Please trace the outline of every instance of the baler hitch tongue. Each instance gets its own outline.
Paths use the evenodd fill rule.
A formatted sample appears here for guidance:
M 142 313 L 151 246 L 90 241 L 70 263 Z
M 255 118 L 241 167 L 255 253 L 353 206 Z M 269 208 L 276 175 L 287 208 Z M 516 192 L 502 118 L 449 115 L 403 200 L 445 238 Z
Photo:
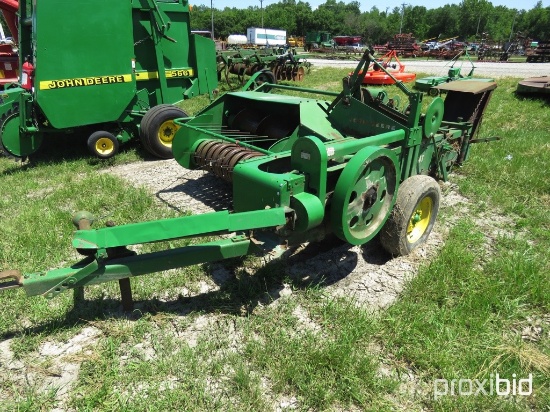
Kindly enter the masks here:
M 20 271 L 16 270 L 7 270 L 0 272 L 0 291 L 15 288 L 22 286 L 22 275 Z

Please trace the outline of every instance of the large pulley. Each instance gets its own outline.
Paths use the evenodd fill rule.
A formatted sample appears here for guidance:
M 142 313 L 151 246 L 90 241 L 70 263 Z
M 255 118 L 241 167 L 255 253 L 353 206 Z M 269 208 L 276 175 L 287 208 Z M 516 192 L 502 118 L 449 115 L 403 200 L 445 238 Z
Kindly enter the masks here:
M 436 97 L 431 103 L 427 109 L 422 127 L 424 137 L 429 138 L 436 133 L 441 125 L 443 119 L 444 107 L 444 101 L 440 97 Z
M 366 243 L 376 235 L 388 217 L 396 198 L 398 183 L 398 163 L 396 157 L 390 150 L 377 147 L 365 147 L 355 154 L 345 167 L 338 180 L 332 197 L 331 214 L 331 225 L 334 232 L 339 238 L 353 245 L 358 245 Z
M 2 118 L 0 122 L 0 152 L 9 157 L 12 157 L 16 159 L 24 159 L 38 150 L 42 142 L 43 138 L 42 133 L 23 133 L 20 128 L 20 113 L 17 111 L 13 111 Z

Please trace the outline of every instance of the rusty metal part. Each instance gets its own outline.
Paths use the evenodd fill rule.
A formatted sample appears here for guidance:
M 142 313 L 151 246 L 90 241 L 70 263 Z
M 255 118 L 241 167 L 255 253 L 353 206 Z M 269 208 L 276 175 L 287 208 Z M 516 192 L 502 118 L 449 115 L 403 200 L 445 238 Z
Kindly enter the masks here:
M 21 272 L 17 270 L 7 270 L 0 272 L 0 290 L 4 290 L 9 289 L 20 287 L 22 286 L 23 277 Z M 10 279 L 12 281 L 5 281 Z
M 231 64 L 228 69 L 229 73 L 238 75 L 242 76 L 245 72 L 246 68 L 246 64 L 244 63 L 234 63 L 236 64 Z
M 298 66 L 295 71 L 295 73 L 293 79 L 293 80 L 298 81 L 303 81 L 305 75 L 305 71 L 304 67 L 300 66 Z
M 119 286 L 121 294 L 121 299 L 124 312 L 130 312 L 134 310 L 134 305 L 130 280 L 129 278 L 119 279 Z
M 232 173 L 233 169 L 238 162 L 256 157 L 263 156 L 263 154 L 240 146 L 233 143 L 228 143 L 221 141 L 212 141 L 200 143 L 194 155 L 195 163 L 197 166 L 202 168 L 229 182 L 232 180 Z

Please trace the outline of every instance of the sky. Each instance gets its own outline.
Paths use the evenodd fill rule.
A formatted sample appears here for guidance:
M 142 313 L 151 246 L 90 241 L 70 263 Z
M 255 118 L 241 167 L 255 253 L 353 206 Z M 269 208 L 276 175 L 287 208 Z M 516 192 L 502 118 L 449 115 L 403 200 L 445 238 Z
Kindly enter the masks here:
M 461 0 L 387 0 L 383 2 L 369 1 L 359 0 L 361 5 L 361 12 L 369 11 L 375 4 L 380 11 L 385 11 L 388 6 L 390 11 L 397 7 L 401 7 L 402 2 L 412 6 L 423 6 L 429 9 L 441 7 L 447 4 L 459 4 Z M 213 8 L 220 9 L 227 7 L 247 8 L 251 6 L 261 7 L 261 0 L 213 0 Z M 515 8 L 530 10 L 537 4 L 537 0 L 525 0 L 521 1 L 515 0 L 488 0 L 495 6 L 503 5 L 511 9 Z M 301 0 L 308 2 L 311 6 L 314 9 L 321 4 L 325 3 L 326 0 Z M 262 0 L 263 8 L 272 3 L 277 3 L 279 0 Z M 550 0 L 542 0 L 543 7 L 550 7 Z M 210 6 L 209 0 L 198 0 L 203 4 Z M 353 0 L 340 0 L 347 4 Z

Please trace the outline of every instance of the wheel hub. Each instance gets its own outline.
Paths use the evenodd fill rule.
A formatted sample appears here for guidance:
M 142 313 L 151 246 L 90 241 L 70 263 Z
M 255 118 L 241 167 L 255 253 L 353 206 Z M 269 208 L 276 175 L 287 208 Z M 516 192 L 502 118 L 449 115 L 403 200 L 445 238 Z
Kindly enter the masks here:
M 334 192 L 331 210 L 331 224 L 336 235 L 343 240 L 356 245 L 365 243 L 374 237 L 380 229 L 388 216 L 396 196 L 397 180 L 396 161 L 392 152 L 388 150 L 372 147 L 367 147 L 358 152 L 345 167 L 339 178 Z
M 114 149 L 114 145 L 112 141 L 108 138 L 106 137 L 102 137 L 97 140 L 96 144 L 96 148 L 97 152 L 106 155 L 110 154 Z
M 407 239 L 409 243 L 414 243 L 420 239 L 427 229 L 430 221 L 431 215 L 433 208 L 433 203 L 431 197 L 426 197 L 421 200 L 412 216 L 411 216 L 407 230 Z
M 180 127 L 174 123 L 176 122 L 170 120 L 163 123 L 159 129 L 159 139 L 162 144 L 170 148 L 175 135 L 179 128 Z

